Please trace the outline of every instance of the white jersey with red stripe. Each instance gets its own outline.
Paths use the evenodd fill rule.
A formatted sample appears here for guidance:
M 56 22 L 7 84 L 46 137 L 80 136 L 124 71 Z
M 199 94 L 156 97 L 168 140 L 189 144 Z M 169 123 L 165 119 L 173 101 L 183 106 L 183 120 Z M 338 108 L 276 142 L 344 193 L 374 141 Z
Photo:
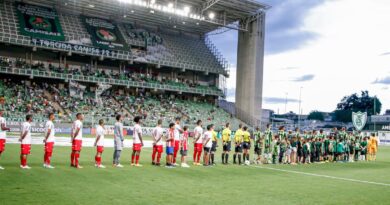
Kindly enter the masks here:
M 21 142 L 21 144 L 26 144 L 30 145 L 32 141 L 31 134 L 31 124 L 28 122 L 24 122 L 22 125 L 21 131 L 21 135 L 22 135 L 26 132 L 27 132 L 26 136 L 24 138 Z
M 96 139 L 99 135 L 100 136 L 99 140 L 96 143 L 97 146 L 104 146 L 104 137 L 105 131 L 104 127 L 103 127 L 100 125 L 99 124 L 96 128 Z
M 134 126 L 133 135 L 133 144 L 141 144 L 141 142 L 140 138 L 142 134 L 142 129 L 140 125 L 139 124 L 135 124 Z
M 187 149 L 188 151 L 188 139 L 189 135 L 188 131 L 184 131 L 181 137 L 181 144 L 182 150 L 186 151 Z
M 212 144 L 212 131 L 207 131 L 204 133 L 204 137 L 203 141 L 204 139 L 203 143 L 206 143 L 204 146 L 208 148 L 211 148 Z
M 182 130 L 180 125 L 179 124 L 175 124 L 174 135 L 174 139 L 175 141 L 179 141 L 180 139 L 180 131 Z
M 46 141 L 47 142 L 55 142 L 55 130 L 54 123 L 50 120 L 46 122 L 45 127 L 45 137 L 46 137 L 50 129 L 50 133 Z
M 152 136 L 155 142 L 155 145 L 159 146 L 163 145 L 163 141 L 162 139 L 164 131 L 162 127 L 158 126 L 154 128 L 152 132 Z
M 77 121 L 73 121 L 75 122 L 73 123 L 71 133 L 72 131 L 72 136 L 73 136 L 75 140 L 82 140 L 83 134 L 83 130 L 82 132 L 83 127 L 83 123 L 79 120 L 75 120 Z M 77 136 L 75 136 L 76 132 L 79 128 L 79 132 L 78 132 Z
M 1 130 L 1 126 L 2 124 L 5 128 L 6 126 L 6 119 L 4 117 L 0 117 L 0 139 L 6 139 L 6 131 Z
M 194 130 L 194 138 L 196 141 L 194 142 L 198 144 L 204 143 L 203 142 L 203 128 L 199 126 L 197 126 Z M 197 138 L 199 140 L 196 140 Z
M 167 148 L 168 147 L 173 147 L 174 145 L 174 130 L 169 129 L 168 131 L 168 135 L 166 143 Z

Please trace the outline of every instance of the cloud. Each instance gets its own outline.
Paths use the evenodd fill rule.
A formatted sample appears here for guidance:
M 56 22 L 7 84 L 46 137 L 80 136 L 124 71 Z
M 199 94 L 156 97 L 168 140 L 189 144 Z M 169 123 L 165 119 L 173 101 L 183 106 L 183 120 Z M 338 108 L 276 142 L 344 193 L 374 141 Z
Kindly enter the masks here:
M 266 41 L 265 48 L 266 54 L 275 54 L 280 53 L 299 48 L 309 41 L 317 38 L 318 34 L 308 31 L 302 30 L 305 18 L 310 10 L 325 2 L 325 0 L 303 0 L 285 1 L 266 0 L 261 1 L 268 4 L 273 7 L 267 12 L 265 41 Z
M 386 52 L 381 54 L 379 55 L 382 56 L 390 55 L 390 52 Z
M 281 70 L 296 70 L 300 68 L 298 67 L 283 67 L 285 68 L 281 68 Z
M 381 84 L 390 85 L 390 76 L 387 76 L 387 77 L 379 79 L 377 79 L 371 84 Z
M 266 104 L 282 104 L 286 103 L 286 98 L 274 97 L 264 97 L 263 100 Z M 299 102 L 299 100 L 291 98 L 287 98 L 287 102 L 290 103 L 295 103 Z
M 315 75 L 311 74 L 307 74 L 309 75 L 304 75 L 296 78 L 291 81 L 298 82 L 303 82 L 310 81 L 314 79 Z

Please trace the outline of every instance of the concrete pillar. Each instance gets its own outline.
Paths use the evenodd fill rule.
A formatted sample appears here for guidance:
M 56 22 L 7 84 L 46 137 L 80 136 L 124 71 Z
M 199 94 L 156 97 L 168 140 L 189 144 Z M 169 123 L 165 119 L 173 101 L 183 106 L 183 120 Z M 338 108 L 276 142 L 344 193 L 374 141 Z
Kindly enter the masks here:
M 248 31 L 239 31 L 238 40 L 237 64 L 236 87 L 236 112 L 237 116 L 246 122 L 254 126 L 258 125 L 261 118 L 262 100 L 263 76 L 264 46 L 265 13 L 248 22 L 244 21 L 240 22 L 240 24 L 247 24 Z

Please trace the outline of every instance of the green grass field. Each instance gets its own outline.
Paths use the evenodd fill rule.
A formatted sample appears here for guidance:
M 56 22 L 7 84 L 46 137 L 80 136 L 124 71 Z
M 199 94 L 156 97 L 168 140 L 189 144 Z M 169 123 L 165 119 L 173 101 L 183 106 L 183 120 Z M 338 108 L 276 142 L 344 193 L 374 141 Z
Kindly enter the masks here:
M 0 159 L 0 163 L 6 170 L 0 170 L 0 204 L 252 204 L 352 204 L 390 204 L 390 147 L 380 147 L 377 162 L 318 164 L 293 166 L 285 165 L 240 166 L 236 165 L 208 167 L 198 167 L 169 169 L 150 166 L 151 149 L 144 149 L 140 160 L 145 167 L 139 168 L 129 166 L 131 150 L 124 150 L 121 161 L 126 167 L 122 169 L 115 169 L 111 167 L 112 149 L 106 148 L 103 158 L 103 164 L 108 165 L 106 170 L 93 168 L 95 148 L 84 148 L 81 155 L 81 164 L 85 169 L 79 169 L 69 168 L 69 155 L 70 147 L 56 147 L 52 160 L 57 169 L 51 170 L 42 168 L 42 162 L 43 150 L 42 146 L 33 146 L 29 162 L 32 170 L 23 170 L 19 168 L 19 145 L 7 144 L 6 149 Z M 308 175 L 304 173 L 311 173 L 316 175 Z M 369 183 L 376 182 L 381 184 Z

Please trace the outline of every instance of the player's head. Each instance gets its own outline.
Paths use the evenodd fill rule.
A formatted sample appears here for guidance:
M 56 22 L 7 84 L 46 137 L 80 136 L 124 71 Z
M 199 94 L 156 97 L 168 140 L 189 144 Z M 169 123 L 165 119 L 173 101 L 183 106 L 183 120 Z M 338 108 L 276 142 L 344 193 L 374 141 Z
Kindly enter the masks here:
M 33 117 L 31 117 L 33 116 L 29 114 L 27 115 L 26 116 L 26 121 L 28 122 L 32 122 Z
M 270 128 L 270 124 L 268 124 L 267 123 L 266 128 Z
M 52 121 L 56 118 L 55 117 L 54 113 L 49 113 L 48 115 L 48 119 Z
M 260 129 L 258 125 L 256 128 L 256 131 L 259 131 Z
M 170 123 L 169 126 L 170 129 L 174 129 L 175 123 Z
M 284 130 L 284 126 L 280 126 L 279 129 L 280 130 Z
M 323 129 L 320 129 L 320 133 L 322 134 L 323 133 Z
M 295 131 L 298 132 L 299 130 L 299 128 L 295 128 Z
M 5 104 L 5 100 L 4 96 L 0 96 L 0 104 L 3 105 Z
M 239 127 L 239 129 L 242 129 L 242 125 L 243 126 L 240 122 Z
M 0 117 L 3 116 L 4 110 L 1 110 L 0 108 Z
M 78 120 L 82 121 L 84 118 L 83 114 L 79 113 L 77 113 L 76 116 L 77 120 Z
M 119 114 L 117 116 L 116 114 L 116 119 L 118 122 L 123 120 L 122 116 L 123 115 Z
M 141 117 L 140 116 L 136 116 L 135 118 L 134 116 L 134 122 L 137 124 L 141 123 Z
M 371 133 L 371 137 L 375 137 L 376 136 L 375 133 Z
M 99 125 L 102 126 L 104 125 L 104 120 L 102 119 L 99 120 Z
M 160 118 L 157 122 L 157 126 L 161 126 L 163 122 L 162 118 L 161 120 Z
M 196 124 L 199 126 L 202 126 L 202 120 L 198 120 Z
M 230 123 L 226 123 L 225 127 L 228 128 L 230 127 Z
M 248 127 L 246 126 L 244 126 L 243 129 L 245 131 L 247 131 Z
M 215 125 L 211 124 L 207 126 L 207 130 L 210 131 L 214 130 L 214 126 Z
M 342 127 L 342 131 L 345 131 L 347 129 L 344 127 Z
M 183 130 L 186 131 L 188 130 L 188 126 L 184 126 Z
M 180 117 L 176 117 L 175 120 L 176 124 L 179 124 L 181 120 L 181 118 Z

